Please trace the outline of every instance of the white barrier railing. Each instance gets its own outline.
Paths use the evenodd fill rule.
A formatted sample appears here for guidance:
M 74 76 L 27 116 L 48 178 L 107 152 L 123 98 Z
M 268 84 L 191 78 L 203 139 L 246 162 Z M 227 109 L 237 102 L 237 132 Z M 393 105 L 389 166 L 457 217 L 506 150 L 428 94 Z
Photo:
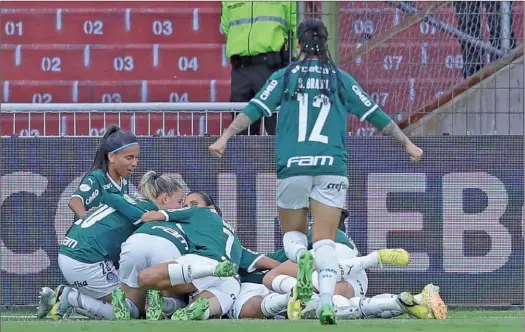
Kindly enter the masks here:
M 212 102 L 194 103 L 149 103 L 40 103 L 8 103 L 0 104 L 0 133 L 1 137 L 18 136 L 66 136 L 70 137 L 81 136 L 102 136 L 109 125 L 116 124 L 138 136 L 183 136 L 220 135 L 228 127 L 232 120 L 234 112 L 240 112 L 248 103 Z M 365 122 L 361 122 L 353 116 L 349 116 L 349 135 L 362 136 L 373 136 L 378 134 L 376 129 Z M 265 134 L 264 125 L 261 124 L 260 133 Z
M 217 103 L 204 102 L 206 103 L 44 103 L 40 104 L 20 103 L 5 103 L 0 105 L 1 121 L 1 136 L 99 136 L 104 134 L 106 128 L 115 123 L 125 129 L 133 132 L 138 136 L 150 136 L 155 135 L 168 136 L 201 135 L 207 134 L 217 135 L 223 132 L 232 121 L 232 113 L 241 111 L 248 103 L 231 103 L 227 102 Z
M 248 103 L 214 102 L 199 102 L 177 103 L 161 102 L 157 103 L 153 102 L 145 103 L 43 103 L 39 104 L 29 103 L 6 103 L 0 104 L 0 112 L 51 112 L 55 113 L 62 112 L 66 112 L 70 113 L 77 112 L 91 112 L 95 111 L 104 112 L 145 112 L 160 111 L 183 112 L 207 112 L 212 111 L 216 112 L 233 111 L 241 111 Z

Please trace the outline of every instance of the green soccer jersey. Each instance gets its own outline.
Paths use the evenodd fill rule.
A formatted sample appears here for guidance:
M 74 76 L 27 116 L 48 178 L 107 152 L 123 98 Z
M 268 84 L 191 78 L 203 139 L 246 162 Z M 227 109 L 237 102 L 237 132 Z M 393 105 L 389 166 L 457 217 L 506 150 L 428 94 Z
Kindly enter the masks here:
M 283 248 L 280 249 L 275 251 L 271 253 L 266 254 L 266 256 L 279 262 L 282 263 L 288 260 L 288 258 Z
M 180 209 L 166 210 L 160 210 L 165 216 L 167 221 L 179 223 L 190 245 L 189 253 L 195 254 L 213 259 L 219 261 L 226 259 L 239 266 L 241 262 L 242 252 L 242 246 L 238 237 L 231 226 L 226 222 L 213 210 L 209 208 L 194 206 Z
M 76 221 L 68 231 L 65 238 L 62 242 L 59 249 L 60 253 L 79 261 L 86 263 L 96 263 L 105 260 L 109 260 L 118 263 L 121 249 L 121 245 L 141 224 L 140 215 L 137 219 L 134 215 L 130 215 L 121 212 L 121 207 L 117 204 L 109 205 L 104 203 L 104 196 L 102 204 L 82 218 Z M 144 210 L 156 209 L 155 205 L 149 201 L 133 196 L 113 194 L 129 204 Z
M 253 251 L 242 246 L 242 251 L 241 258 L 239 266 L 239 274 L 241 274 L 241 271 L 245 272 L 250 273 L 256 270 L 254 266 L 264 255 Z
M 122 178 L 120 184 L 118 184 L 106 173 L 102 169 L 97 169 L 87 174 L 83 179 L 81 183 L 72 196 L 73 197 L 77 197 L 81 199 L 85 207 L 86 211 L 98 206 L 101 202 L 101 198 L 103 191 L 114 192 L 112 193 L 129 194 L 129 178 Z
M 297 65 L 290 71 L 287 86 L 285 86 L 285 74 L 287 67 L 274 73 L 265 85 L 243 111 L 253 122 L 263 116 L 270 116 L 275 109 L 280 106 L 275 142 L 275 152 L 279 179 L 302 175 L 347 175 L 347 152 L 345 146 L 345 138 L 347 134 L 347 114 L 351 113 L 358 117 L 361 121 L 368 120 L 373 113 L 382 113 L 381 121 L 372 123 L 379 127 L 383 127 L 391 121 L 378 106 L 362 89 L 352 76 L 340 69 L 337 77 L 334 70 L 319 66 L 319 60 L 311 60 L 308 65 L 301 66 Z M 294 97 L 288 97 L 298 86 L 303 92 Z M 308 71 L 308 78 L 305 82 L 299 77 L 301 71 L 305 76 Z M 332 91 L 330 96 L 322 95 L 323 88 Z M 337 94 L 340 85 L 343 95 Z
M 147 234 L 156 236 L 161 237 L 171 242 L 176 246 L 179 251 L 181 255 L 187 254 L 190 248 L 189 243 L 181 228 L 180 224 L 175 223 L 171 222 L 150 222 L 148 223 L 144 223 L 140 228 L 136 230 L 134 234 L 139 233 Z
M 261 284 L 263 283 L 263 279 L 266 274 L 269 270 L 263 271 L 251 269 L 242 269 L 240 266 L 239 270 L 239 274 L 241 283 L 252 283 Z M 265 255 L 267 257 L 275 260 L 282 263 L 288 260 L 285 253 L 283 249 L 280 249 L 276 251 Z M 243 251 L 243 259 L 246 259 L 245 263 L 249 263 L 251 259 L 257 258 L 257 261 L 253 261 L 249 266 L 253 266 L 256 262 L 264 256 L 254 252 L 250 250 L 246 249 L 247 251 Z

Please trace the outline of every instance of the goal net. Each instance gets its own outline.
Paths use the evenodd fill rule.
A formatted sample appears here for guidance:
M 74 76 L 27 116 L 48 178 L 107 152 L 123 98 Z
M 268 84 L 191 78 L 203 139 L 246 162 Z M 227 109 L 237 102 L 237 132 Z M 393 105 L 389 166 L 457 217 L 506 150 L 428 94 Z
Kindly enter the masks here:
M 523 44 L 523 2 L 421 2 L 409 1 L 355 2 L 340 2 L 339 13 L 339 57 L 341 67 L 352 74 L 377 103 L 398 122 L 406 120 L 409 116 L 485 66 L 508 53 L 515 47 Z M 353 118 L 349 129 L 352 134 L 370 136 L 376 134 L 375 129 Z

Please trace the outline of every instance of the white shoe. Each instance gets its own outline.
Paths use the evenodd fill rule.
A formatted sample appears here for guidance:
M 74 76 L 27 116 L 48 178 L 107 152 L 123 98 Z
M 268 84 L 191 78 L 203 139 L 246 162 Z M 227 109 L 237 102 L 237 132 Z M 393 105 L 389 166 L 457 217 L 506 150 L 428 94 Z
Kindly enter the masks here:
M 39 304 L 37 308 L 37 317 L 38 319 L 42 319 L 46 317 L 51 310 L 53 306 L 55 303 L 55 291 L 48 287 L 43 287 L 40 292 L 39 295 Z
M 313 319 L 313 320 L 317 319 L 317 311 L 319 303 L 319 299 L 317 298 L 312 297 L 311 301 L 307 302 L 305 306 L 305 307 L 302 311 L 302 318 L 305 319 Z

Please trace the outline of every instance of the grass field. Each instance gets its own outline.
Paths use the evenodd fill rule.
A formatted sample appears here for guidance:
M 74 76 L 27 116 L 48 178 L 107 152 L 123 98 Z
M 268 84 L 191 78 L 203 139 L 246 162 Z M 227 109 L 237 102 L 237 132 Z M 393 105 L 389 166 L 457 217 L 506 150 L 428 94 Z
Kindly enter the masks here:
M 448 319 L 444 321 L 423 321 L 401 318 L 389 320 L 381 320 L 377 319 L 350 321 L 339 321 L 338 326 L 320 326 L 317 321 L 301 321 L 297 322 L 278 320 L 214 320 L 202 322 L 183 322 L 161 321 L 157 322 L 145 321 L 128 321 L 124 322 L 94 321 L 75 319 L 65 321 L 55 322 L 48 320 L 37 321 L 28 313 L 2 313 L 2 331 L 31 332 L 88 332 L 92 331 L 117 332 L 140 332 L 145 329 L 151 329 L 156 332 L 177 332 L 181 331 L 202 332 L 275 332 L 279 331 L 294 332 L 339 331 L 374 332 L 402 331 L 407 332 L 415 331 L 434 332 L 513 332 L 524 331 L 524 311 L 451 311 Z

